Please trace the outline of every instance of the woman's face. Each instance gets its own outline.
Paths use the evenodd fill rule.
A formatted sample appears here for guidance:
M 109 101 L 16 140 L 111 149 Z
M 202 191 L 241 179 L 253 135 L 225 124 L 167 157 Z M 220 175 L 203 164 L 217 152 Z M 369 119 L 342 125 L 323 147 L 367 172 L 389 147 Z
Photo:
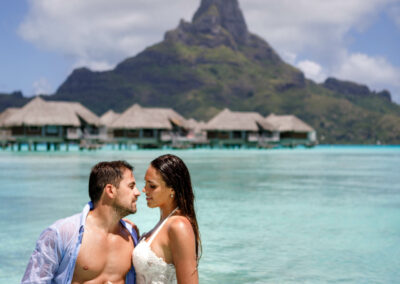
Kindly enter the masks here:
M 171 197 L 171 194 L 175 195 L 173 189 L 168 187 L 167 186 L 162 178 L 161 174 L 154 168 L 150 165 L 146 172 L 145 179 L 145 186 L 142 191 L 145 193 L 148 207 L 152 208 L 159 207 L 168 206 L 175 199 Z

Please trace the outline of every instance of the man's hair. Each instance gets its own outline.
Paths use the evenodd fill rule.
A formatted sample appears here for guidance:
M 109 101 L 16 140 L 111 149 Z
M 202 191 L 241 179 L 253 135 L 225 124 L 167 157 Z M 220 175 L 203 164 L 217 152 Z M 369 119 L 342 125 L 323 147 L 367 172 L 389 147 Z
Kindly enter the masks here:
M 106 185 L 110 184 L 118 188 L 120 183 L 123 178 L 123 174 L 126 169 L 133 171 L 133 167 L 125 161 L 112 161 L 110 162 L 101 162 L 97 164 L 92 168 L 89 180 L 89 196 L 94 205 L 96 203 L 98 202 L 101 196 Z

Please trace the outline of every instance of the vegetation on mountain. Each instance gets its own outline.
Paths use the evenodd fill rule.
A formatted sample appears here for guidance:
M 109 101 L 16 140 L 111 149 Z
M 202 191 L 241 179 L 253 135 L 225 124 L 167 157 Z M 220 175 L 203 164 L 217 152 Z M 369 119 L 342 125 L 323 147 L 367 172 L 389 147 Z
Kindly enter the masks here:
M 0 112 L 1 112 L 5 109 L 11 107 L 20 107 L 27 103 L 29 100 L 28 98 L 24 97 L 21 91 L 16 91 L 10 94 L 6 93 L 0 93 Z

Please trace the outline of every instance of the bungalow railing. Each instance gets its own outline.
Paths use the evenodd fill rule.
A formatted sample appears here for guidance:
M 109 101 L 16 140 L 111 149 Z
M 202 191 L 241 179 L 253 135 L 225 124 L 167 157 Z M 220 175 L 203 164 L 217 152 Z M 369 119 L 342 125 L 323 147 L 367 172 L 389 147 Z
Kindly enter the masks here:
M 168 131 L 162 131 L 160 135 L 160 140 L 164 142 L 169 141 L 171 141 L 173 137 L 172 138 L 172 134 Z
M 259 142 L 278 142 L 280 141 L 279 137 L 260 137 Z
M 66 136 L 67 140 L 77 140 L 81 139 L 92 140 L 106 140 L 108 137 L 107 133 L 102 132 L 98 133 L 90 133 L 89 131 L 85 130 L 82 132 L 83 131 L 79 128 L 68 128 L 67 131 Z
M 256 142 L 258 141 L 260 136 L 259 135 L 258 133 L 250 133 L 248 136 L 248 142 Z
M 68 128 L 67 131 L 66 135 L 66 139 L 71 140 L 77 140 L 81 138 L 82 134 L 82 133 L 81 129 L 77 128 Z
M 280 142 L 280 138 L 278 133 L 275 133 L 270 136 L 260 136 L 259 140 L 258 141 L 258 145 L 261 147 L 268 147 L 268 146 L 276 144 Z
M 107 139 L 107 135 L 105 134 L 97 134 L 85 133 L 82 135 L 82 139 L 89 140 L 105 140 Z
M 11 135 L 11 131 L 3 129 L 1 129 L 0 132 L 0 141 L 9 141 L 13 140 L 13 136 Z

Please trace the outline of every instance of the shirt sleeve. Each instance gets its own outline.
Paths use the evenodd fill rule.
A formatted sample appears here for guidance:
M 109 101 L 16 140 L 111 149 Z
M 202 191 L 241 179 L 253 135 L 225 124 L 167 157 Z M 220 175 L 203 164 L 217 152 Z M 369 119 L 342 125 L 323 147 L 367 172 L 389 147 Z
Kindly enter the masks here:
M 22 284 L 26 284 L 31 283 L 40 284 L 51 283 L 54 276 L 58 269 L 61 255 L 58 243 L 58 234 L 56 230 L 51 228 L 46 228 L 41 234 L 36 244 L 35 250 L 31 256 L 21 283 Z

